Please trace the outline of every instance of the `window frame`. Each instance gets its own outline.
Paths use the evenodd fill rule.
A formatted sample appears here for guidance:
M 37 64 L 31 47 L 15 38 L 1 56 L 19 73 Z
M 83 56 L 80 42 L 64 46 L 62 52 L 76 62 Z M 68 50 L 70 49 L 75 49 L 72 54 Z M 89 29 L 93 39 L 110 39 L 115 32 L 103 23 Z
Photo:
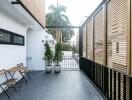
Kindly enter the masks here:
M 25 44 L 25 37 L 21 35 L 17 34 L 13 32 L 7 31 L 9 30 L 0 29 L 0 32 L 4 32 L 3 33 L 11 35 L 10 36 L 10 40 L 12 41 L 8 42 L 0 41 L 0 44 L 11 45 L 15 45 L 24 46 Z M 14 42 L 14 37 L 16 36 L 21 37 L 23 39 L 23 43 L 18 43 Z

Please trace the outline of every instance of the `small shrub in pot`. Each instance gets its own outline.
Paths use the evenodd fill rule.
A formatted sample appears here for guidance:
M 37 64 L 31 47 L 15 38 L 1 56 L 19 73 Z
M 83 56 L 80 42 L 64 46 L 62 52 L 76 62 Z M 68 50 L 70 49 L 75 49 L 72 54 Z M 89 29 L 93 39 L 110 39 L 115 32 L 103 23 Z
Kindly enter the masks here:
M 45 57 L 45 63 L 46 61 L 45 65 L 45 68 L 46 72 L 52 72 L 52 66 L 53 54 L 50 47 L 48 42 L 46 40 L 45 47 L 45 55 L 44 53 Z
M 62 61 L 63 57 L 62 48 L 62 44 L 59 42 L 57 42 L 55 46 L 55 50 L 54 61 L 55 65 L 54 66 L 54 72 L 60 72 L 61 68 L 60 62 Z

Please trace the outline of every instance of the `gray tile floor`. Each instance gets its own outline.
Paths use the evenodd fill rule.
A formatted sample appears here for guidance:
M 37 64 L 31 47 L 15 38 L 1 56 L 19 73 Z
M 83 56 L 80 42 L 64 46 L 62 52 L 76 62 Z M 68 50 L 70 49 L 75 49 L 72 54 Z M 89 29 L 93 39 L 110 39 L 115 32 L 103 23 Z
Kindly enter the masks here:
M 48 74 L 42 71 L 38 72 L 32 72 L 31 74 L 32 78 L 33 79 L 29 80 L 29 85 L 23 83 L 22 89 L 17 92 L 15 92 L 11 89 L 8 90 L 8 94 L 10 94 L 11 98 L 11 100 L 103 100 L 102 98 L 92 86 L 90 82 L 86 79 L 85 78 L 80 71 L 63 71 L 59 74 L 52 73 Z M 0 100 L 8 100 L 8 99 L 5 94 L 1 94 L 0 96 Z

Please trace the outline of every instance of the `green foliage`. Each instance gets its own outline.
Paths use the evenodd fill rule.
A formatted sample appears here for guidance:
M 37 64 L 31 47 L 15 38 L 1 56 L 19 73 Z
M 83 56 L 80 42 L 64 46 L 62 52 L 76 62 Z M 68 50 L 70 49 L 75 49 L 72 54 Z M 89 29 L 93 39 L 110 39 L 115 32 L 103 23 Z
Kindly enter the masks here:
M 67 43 L 62 43 L 62 51 L 71 51 L 73 47 L 72 48 L 71 44 Z
M 50 65 L 52 61 L 53 57 L 53 54 L 49 45 L 47 41 L 46 40 L 45 47 L 45 59 L 48 65 Z
M 62 34 L 62 38 L 63 42 L 66 42 L 72 38 L 73 35 L 74 37 L 74 30 L 70 29 L 61 29 Z
M 55 46 L 55 51 L 54 60 L 56 63 L 56 65 L 59 65 L 60 61 L 61 62 L 63 58 L 62 48 L 62 44 L 59 42 L 57 42 Z
M 50 12 L 46 15 L 46 26 L 70 26 L 71 24 L 68 17 L 64 14 L 66 11 L 66 7 L 61 5 L 60 5 L 57 7 L 56 7 L 53 5 L 49 6 L 49 8 Z M 69 28 L 67 29 L 60 29 L 60 30 L 62 33 L 62 40 L 65 41 L 72 39 L 71 38 L 74 34 L 74 30 L 73 30 Z M 48 29 L 51 35 L 52 34 L 55 38 L 56 30 L 57 29 L 52 29 L 50 28 Z
M 78 48 L 74 46 L 72 49 L 74 53 L 79 53 L 79 52 Z

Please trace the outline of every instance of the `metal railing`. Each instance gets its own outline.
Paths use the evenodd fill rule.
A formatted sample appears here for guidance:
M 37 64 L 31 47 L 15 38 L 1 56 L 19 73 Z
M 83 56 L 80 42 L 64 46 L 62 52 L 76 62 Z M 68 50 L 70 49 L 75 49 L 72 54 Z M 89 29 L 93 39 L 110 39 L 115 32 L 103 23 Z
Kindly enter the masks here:
M 92 81 L 102 92 L 108 99 L 113 100 L 132 100 L 132 94 L 131 96 L 132 90 L 132 79 L 131 77 L 116 71 L 105 66 L 103 66 L 87 59 L 81 57 L 80 60 L 80 68 Z

